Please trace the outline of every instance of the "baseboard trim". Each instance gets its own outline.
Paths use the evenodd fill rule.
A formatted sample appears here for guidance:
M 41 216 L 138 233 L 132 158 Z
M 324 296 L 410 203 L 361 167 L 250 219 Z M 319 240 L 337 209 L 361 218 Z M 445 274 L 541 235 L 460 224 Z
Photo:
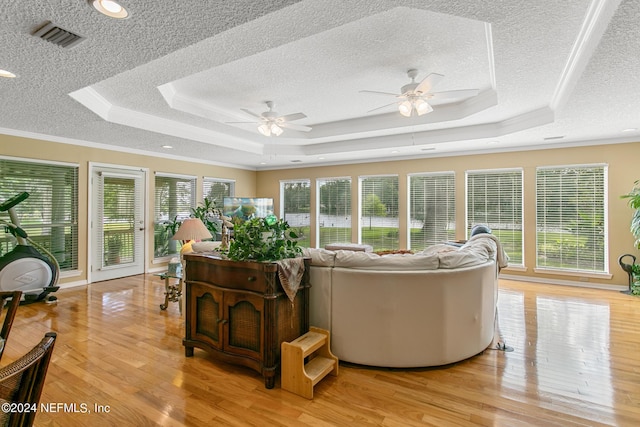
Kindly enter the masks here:
M 617 291 L 622 291 L 628 288 L 625 286 L 615 285 L 602 283 L 567 280 L 545 278 L 541 278 L 517 275 L 500 274 L 499 279 L 511 280 L 518 281 L 535 283 L 577 287 L 599 289 Z

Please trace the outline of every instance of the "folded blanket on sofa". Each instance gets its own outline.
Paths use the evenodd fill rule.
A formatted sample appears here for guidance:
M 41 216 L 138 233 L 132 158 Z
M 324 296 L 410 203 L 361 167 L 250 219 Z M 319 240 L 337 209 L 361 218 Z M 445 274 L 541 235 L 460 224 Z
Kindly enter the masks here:
M 456 250 L 443 252 L 439 252 L 440 264 L 440 268 L 445 268 L 450 269 L 477 265 L 491 260 L 495 260 L 499 268 L 505 268 L 508 264 L 508 257 L 503 248 L 498 238 L 491 234 L 482 233 L 471 237 L 463 246 Z

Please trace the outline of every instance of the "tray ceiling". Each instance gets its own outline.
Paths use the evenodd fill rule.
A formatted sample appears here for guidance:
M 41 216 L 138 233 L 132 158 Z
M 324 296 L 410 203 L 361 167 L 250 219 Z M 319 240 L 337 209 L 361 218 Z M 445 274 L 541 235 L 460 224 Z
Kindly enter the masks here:
M 527 2 L 444 1 L 249 1 L 219 2 L 204 8 L 202 2 L 122 2 L 130 12 L 129 18 L 117 21 L 98 14 L 87 2 L 52 0 L 44 4 L 13 2 L 3 8 L 0 38 L 4 55 L 0 57 L 0 67 L 19 75 L 13 79 L 0 78 L 0 91 L 6 101 L 0 107 L 0 132 L 65 142 L 252 169 L 263 169 L 607 143 L 637 141 L 640 127 L 640 63 L 640 30 L 634 21 L 640 14 L 640 5 L 636 1 L 579 0 Z M 407 70 L 418 69 L 417 82 L 432 72 L 445 75 L 432 92 L 478 88 L 479 95 L 432 103 L 434 111 L 423 116 L 403 117 L 394 105 L 371 111 L 398 99 L 360 91 L 367 90 L 397 93 L 409 80 Z M 278 137 L 265 137 L 257 131 L 257 118 L 242 110 L 258 115 L 267 110 L 265 101 L 273 101 L 278 114 L 304 113 L 307 117 L 292 123 L 312 127 L 308 133 L 287 129 Z M 46 20 L 83 38 L 71 48 L 63 48 L 31 34 Z

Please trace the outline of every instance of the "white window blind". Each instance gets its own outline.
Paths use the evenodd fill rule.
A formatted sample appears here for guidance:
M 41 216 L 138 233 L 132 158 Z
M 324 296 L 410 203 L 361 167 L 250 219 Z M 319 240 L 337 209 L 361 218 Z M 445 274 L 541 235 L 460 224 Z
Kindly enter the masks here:
M 351 243 L 351 178 L 325 178 L 317 180 L 317 203 L 316 228 L 318 236 L 316 240 L 320 248 L 331 243 Z
M 42 245 L 56 257 L 62 271 L 77 270 L 78 266 L 78 166 L 7 159 L 0 159 L 0 201 L 3 202 L 21 192 L 29 192 L 29 197 L 15 207 L 21 226 L 33 240 Z M 15 245 L 15 239 L 9 234 L 4 233 L 0 235 L 0 254 L 8 253 Z M 8 212 L 0 212 L 0 218 L 10 223 Z
M 509 265 L 523 265 L 523 234 L 522 230 L 523 218 L 523 171 L 519 169 L 511 169 L 509 170 L 491 170 L 469 171 L 466 174 L 467 202 L 466 211 L 467 227 L 467 236 L 474 225 L 480 224 L 489 226 L 500 241 L 505 251 L 510 257 Z
M 455 174 L 451 172 L 440 173 L 418 174 L 409 176 L 409 204 L 410 226 L 409 245 L 412 250 L 422 250 L 427 246 L 455 239 Z
M 156 258 L 178 254 L 180 248 L 175 240 L 171 240 L 171 235 L 166 232 L 165 227 L 166 223 L 175 219 L 181 221 L 189 217 L 191 213 L 191 209 L 196 207 L 196 178 L 191 176 L 165 175 L 157 172 L 155 179 L 154 246 L 154 253 Z
M 140 189 L 136 187 L 136 181 L 128 176 L 119 176 L 107 172 L 98 174 L 102 184 L 97 187 L 102 191 L 97 196 L 103 202 L 98 204 L 98 218 L 103 219 L 96 224 L 99 231 L 98 244 L 102 253 L 103 266 L 136 262 L 135 253 L 141 253 L 143 241 L 136 238 L 136 205 L 143 202 Z
M 537 266 L 543 268 L 595 272 L 607 272 L 606 223 L 607 219 L 606 204 L 606 180 L 607 170 L 606 166 L 598 165 L 588 166 L 571 166 L 548 168 L 538 168 L 536 174 L 536 191 L 537 225 L 536 229 L 537 245 Z
M 360 223 L 360 242 L 366 244 L 370 244 L 376 250 L 394 250 L 399 248 L 398 197 L 398 176 L 373 176 L 360 178 L 360 195 L 359 199 Z
M 310 247 L 310 236 L 311 214 L 310 216 L 311 203 L 310 180 L 295 180 L 293 181 L 281 181 L 280 190 L 280 194 L 281 206 L 280 210 L 282 218 L 290 225 L 292 229 L 299 237 L 298 244 L 303 247 Z
M 236 181 L 216 178 L 205 177 L 203 181 L 203 197 L 213 201 L 216 208 L 222 210 L 223 207 L 224 197 L 233 196 L 235 195 L 235 182 Z

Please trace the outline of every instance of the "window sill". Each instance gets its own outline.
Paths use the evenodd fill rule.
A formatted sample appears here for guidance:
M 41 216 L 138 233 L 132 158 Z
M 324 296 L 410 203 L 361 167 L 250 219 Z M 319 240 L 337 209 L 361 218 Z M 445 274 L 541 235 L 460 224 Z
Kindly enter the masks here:
M 510 265 L 506 267 L 501 270 L 503 271 L 510 272 L 508 271 L 517 272 L 527 272 L 528 270 L 528 268 L 523 265 Z
M 534 273 L 553 275 L 566 276 L 584 278 L 588 278 L 605 279 L 610 280 L 613 275 L 609 273 L 604 273 L 584 272 L 572 270 L 560 270 L 540 268 L 534 268 Z

